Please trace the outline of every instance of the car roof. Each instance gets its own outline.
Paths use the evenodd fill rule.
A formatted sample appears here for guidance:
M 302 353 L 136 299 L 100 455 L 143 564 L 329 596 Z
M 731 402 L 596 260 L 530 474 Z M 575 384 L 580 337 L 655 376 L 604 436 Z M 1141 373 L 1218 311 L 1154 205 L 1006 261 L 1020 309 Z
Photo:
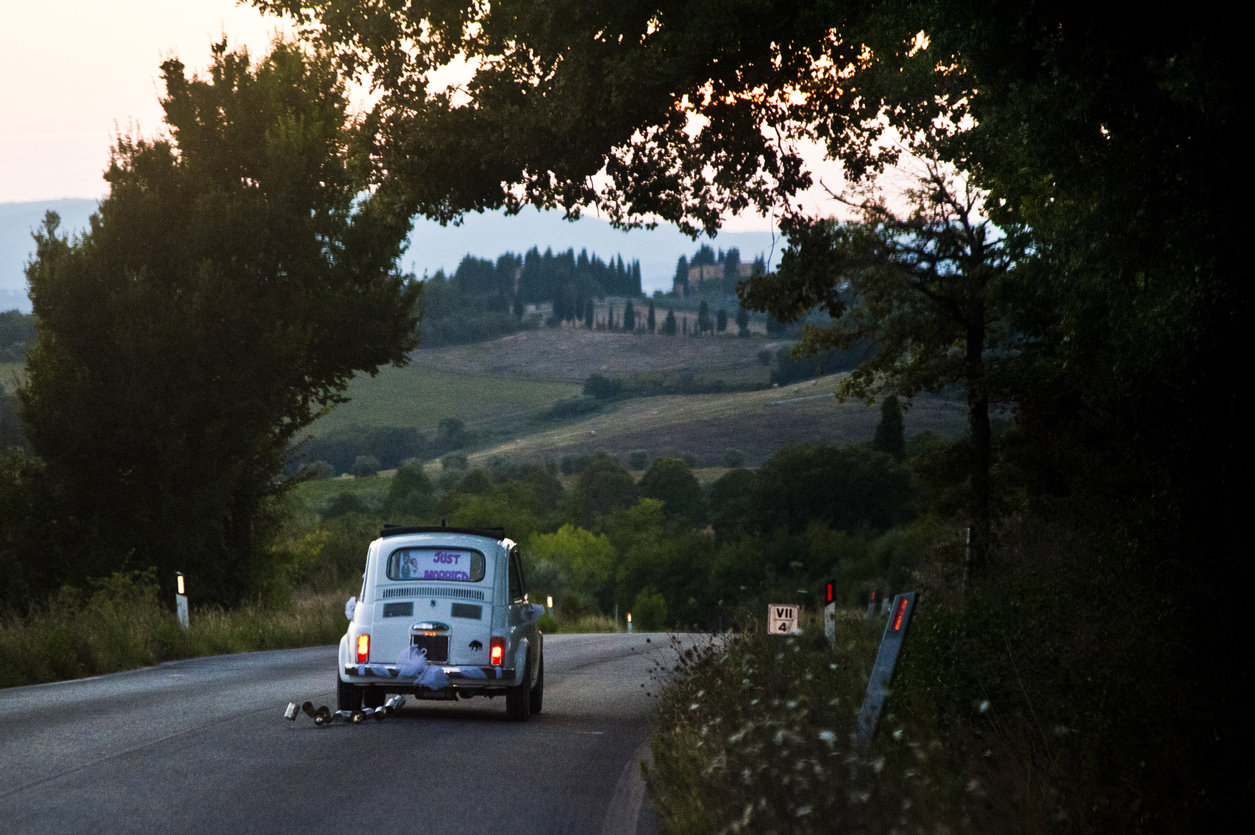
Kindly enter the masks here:
M 456 534 L 478 536 L 503 541 L 507 539 L 503 527 L 469 528 L 464 528 L 441 526 L 407 526 L 385 525 L 380 534 L 380 538 L 404 535 L 421 534 Z

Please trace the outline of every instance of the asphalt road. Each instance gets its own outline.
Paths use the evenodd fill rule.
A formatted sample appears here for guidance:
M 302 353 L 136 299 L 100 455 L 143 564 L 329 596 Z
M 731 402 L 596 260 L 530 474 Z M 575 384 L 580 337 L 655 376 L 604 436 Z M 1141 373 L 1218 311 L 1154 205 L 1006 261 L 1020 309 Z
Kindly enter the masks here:
M 507 722 L 503 697 L 452 702 L 409 701 L 399 713 L 381 722 L 318 727 L 305 715 L 290 723 L 281 716 L 289 701 L 334 705 L 334 646 L 195 659 L 97 678 L 0 691 L 0 833 L 338 833 L 361 832 L 459 833 L 502 831 L 517 835 L 645 835 L 657 826 L 639 775 L 652 719 L 656 662 L 674 658 L 666 635 L 546 635 L 544 712 L 525 723 Z

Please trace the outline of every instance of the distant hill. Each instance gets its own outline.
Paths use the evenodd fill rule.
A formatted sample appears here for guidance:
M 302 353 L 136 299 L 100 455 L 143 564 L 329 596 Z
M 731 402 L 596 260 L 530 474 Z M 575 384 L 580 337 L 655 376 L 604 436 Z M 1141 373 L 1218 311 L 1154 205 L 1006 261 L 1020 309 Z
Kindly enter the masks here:
M 607 258 L 621 255 L 626 262 L 639 261 L 642 286 L 645 293 L 670 290 L 679 257 L 690 255 L 699 245 L 668 223 L 651 230 L 617 231 L 601 218 L 586 216 L 575 222 L 564 221 L 559 212 L 542 212 L 529 207 L 513 218 L 498 212 L 468 215 L 461 226 L 447 226 L 421 219 L 416 220 L 409 247 L 401 262 L 404 269 L 420 277 L 442 270 L 452 275 L 465 255 L 494 260 L 505 252 L 523 253 L 537 246 L 542 253 L 551 247 L 555 252 L 588 250 Z M 29 313 L 30 303 L 26 296 L 24 266 L 33 251 L 32 230 L 40 225 L 47 209 L 61 214 L 63 230 L 82 231 L 97 202 L 86 198 L 18 203 L 0 203 L 0 311 L 15 308 Z M 782 243 L 767 232 L 721 233 L 714 242 L 721 249 L 737 248 L 746 262 L 762 254 L 770 265 L 778 264 Z

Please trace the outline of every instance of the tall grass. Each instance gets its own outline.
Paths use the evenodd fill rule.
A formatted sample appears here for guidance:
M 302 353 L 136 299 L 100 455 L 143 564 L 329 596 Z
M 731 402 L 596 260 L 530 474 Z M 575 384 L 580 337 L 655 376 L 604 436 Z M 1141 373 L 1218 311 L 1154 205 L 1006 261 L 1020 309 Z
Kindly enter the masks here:
M 0 616 L 0 687 L 19 686 L 124 671 L 175 659 L 249 651 L 302 647 L 335 643 L 344 631 L 343 605 L 346 594 L 335 592 L 297 597 L 290 606 L 279 609 L 252 604 L 234 610 L 192 609 L 189 629 L 183 629 L 172 611 L 160 605 L 157 586 L 146 572 L 120 573 L 95 584 L 90 593 L 66 587 L 43 605 L 32 608 L 25 617 L 12 614 Z
M 669 833 L 792 832 L 1221 832 L 1213 824 L 1226 816 L 1225 793 L 1249 792 L 1249 769 L 1233 768 L 1213 756 L 1224 733 L 1242 733 L 1193 667 L 1182 624 L 1136 562 L 1109 543 L 1074 527 L 1027 523 L 1005 529 L 986 580 L 960 594 L 961 558 L 945 547 L 917 576 L 921 595 L 877 736 L 865 750 L 849 742 L 885 620 L 841 619 L 835 648 L 829 649 L 816 624 L 803 636 L 783 640 L 765 635 L 761 622 L 682 657 L 662 689 L 650 784 Z M 1119 581 L 1117 599 L 1105 599 Z

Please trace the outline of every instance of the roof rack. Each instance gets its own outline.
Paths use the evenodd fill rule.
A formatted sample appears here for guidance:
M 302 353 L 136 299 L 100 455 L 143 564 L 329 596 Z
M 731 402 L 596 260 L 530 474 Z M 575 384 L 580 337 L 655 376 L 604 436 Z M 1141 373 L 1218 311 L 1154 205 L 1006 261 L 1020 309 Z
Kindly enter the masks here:
M 433 533 L 470 535 L 486 537 L 497 540 L 502 540 L 506 538 L 503 527 L 470 528 L 464 528 L 440 526 L 402 526 L 386 524 L 380 533 L 380 538 L 400 535 Z

